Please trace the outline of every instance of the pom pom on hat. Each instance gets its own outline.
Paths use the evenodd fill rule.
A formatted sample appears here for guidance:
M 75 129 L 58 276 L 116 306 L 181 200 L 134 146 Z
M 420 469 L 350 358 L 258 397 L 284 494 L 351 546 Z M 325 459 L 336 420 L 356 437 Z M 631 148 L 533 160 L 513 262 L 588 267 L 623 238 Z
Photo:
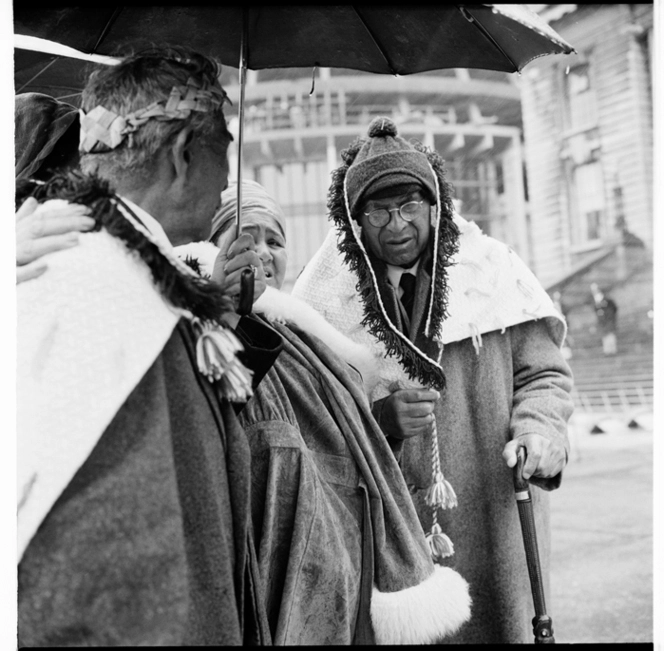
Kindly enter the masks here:
M 373 119 L 368 128 L 368 136 L 372 138 L 376 137 L 397 136 L 397 128 L 393 121 L 386 117 L 378 117 Z
M 416 183 L 423 187 L 434 203 L 438 202 L 435 178 L 425 153 L 417 150 L 414 146 L 399 135 L 395 123 L 388 117 L 379 116 L 373 119 L 368 128 L 368 136 L 363 142 L 347 171 L 346 178 L 346 188 L 349 208 L 351 216 L 356 215 L 361 205 L 368 195 L 396 186 Z

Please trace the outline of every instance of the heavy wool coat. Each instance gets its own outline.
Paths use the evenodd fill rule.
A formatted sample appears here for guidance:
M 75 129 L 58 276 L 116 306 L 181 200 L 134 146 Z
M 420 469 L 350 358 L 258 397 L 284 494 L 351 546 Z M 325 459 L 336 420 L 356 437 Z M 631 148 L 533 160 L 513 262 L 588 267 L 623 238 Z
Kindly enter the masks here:
M 162 351 L 105 430 L 94 449 L 57 500 L 29 544 L 18 567 L 18 621 L 20 646 L 99 645 L 215 645 L 270 642 L 252 539 L 250 513 L 250 449 L 229 403 L 219 400 L 208 381 L 196 369 L 195 341 L 187 322 L 179 322 Z
M 566 423 L 572 411 L 570 370 L 544 321 L 532 320 L 506 328 L 504 335 L 498 330 L 482 334 L 482 346 L 477 350 L 470 338 L 444 345 L 441 361 L 448 382 L 435 410 L 441 466 L 458 497 L 458 507 L 438 512 L 438 523 L 454 544 L 455 554 L 442 562 L 458 571 L 470 582 L 473 607 L 472 620 L 458 634 L 445 639 L 445 643 L 532 643 L 531 622 L 534 610 L 511 472 L 502 459 L 502 450 L 509 440 L 527 434 L 539 434 L 569 449 Z M 424 501 L 426 490 L 431 484 L 431 435 L 392 443 L 424 529 L 428 531 L 432 523 L 432 510 Z M 532 494 L 545 589 L 548 593 L 550 541 L 548 491 L 560 485 L 562 473 L 551 479 L 532 478 Z M 396 293 L 379 269 L 377 274 L 387 310 L 394 322 L 402 326 L 398 313 Z M 413 322 L 420 320 L 430 279 L 424 265 L 419 270 Z M 374 403 L 374 413 L 380 423 L 384 399 Z M 421 333 L 413 337 L 418 345 L 425 347 Z
M 435 411 L 437 422 L 441 462 L 446 478 L 454 488 L 459 502 L 456 508 L 438 512 L 438 522 L 454 544 L 455 554 L 442 562 L 458 571 L 469 580 L 473 607 L 472 620 L 458 634 L 444 641 L 451 643 L 532 643 L 531 624 L 534 610 L 511 473 L 501 457 L 503 447 L 511 438 L 530 433 L 539 433 L 568 447 L 563 416 L 572 410 L 565 392 L 571 381 L 558 360 L 558 353 L 539 322 L 529 322 L 509 328 L 502 336 L 498 330 L 483 336 L 483 345 L 478 355 L 469 339 L 444 346 L 443 362 L 448 382 Z M 428 531 L 432 521 L 432 511 L 423 500 L 431 481 L 431 436 L 419 436 L 396 445 L 397 455 L 423 527 Z M 541 487 L 531 486 L 542 572 L 548 595 L 550 546 L 549 501 L 546 491 L 559 486 L 561 479 L 559 475 L 549 480 L 530 479 Z M 551 418 L 555 426 L 546 426 L 542 419 L 543 413 Z M 555 619 L 555 605 L 547 600 L 549 614 Z
M 459 251 L 449 260 L 449 316 L 442 321 L 442 332 L 431 337 L 424 336 L 427 306 L 432 285 L 431 252 L 419 264 L 411 327 L 406 330 L 395 288 L 388 283 L 386 264 L 371 257 L 371 297 L 379 297 L 391 328 L 398 332 L 397 352 L 403 349 L 401 339 L 431 360 L 438 360 L 446 381 L 435 411 L 442 472 L 455 490 L 459 503 L 455 509 L 438 511 L 438 523 L 454 544 L 454 555 L 442 561 L 468 578 L 473 603 L 471 620 L 457 633 L 443 642 L 486 643 L 533 642 L 531 622 L 534 612 L 511 473 L 502 458 L 503 447 L 510 439 L 535 432 L 568 448 L 566 423 L 572 411 L 571 372 L 559 349 L 564 335 L 564 322 L 533 275 L 508 247 L 482 234 L 476 226 L 455 215 L 454 220 L 460 230 Z M 375 416 L 380 423 L 385 397 L 398 388 L 422 387 L 422 380 L 413 380 L 401 358 L 393 356 L 369 329 L 365 317 L 375 317 L 358 293 L 358 269 L 348 265 L 338 251 L 339 230 L 332 229 L 323 245 L 299 277 L 292 293 L 317 309 L 335 327 L 379 356 L 379 385 L 373 390 Z M 432 441 L 430 433 L 400 442 L 390 439 L 425 531 L 431 530 L 432 510 L 424 501 L 426 489 L 432 485 Z M 531 478 L 534 507 L 545 585 L 548 585 L 549 543 L 548 497 L 544 491 L 559 486 L 560 476 L 549 479 Z

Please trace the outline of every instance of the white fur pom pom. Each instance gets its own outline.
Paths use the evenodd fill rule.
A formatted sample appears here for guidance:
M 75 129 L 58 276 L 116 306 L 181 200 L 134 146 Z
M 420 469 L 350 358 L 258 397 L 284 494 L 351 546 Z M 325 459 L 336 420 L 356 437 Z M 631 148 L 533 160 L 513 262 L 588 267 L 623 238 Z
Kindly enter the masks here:
M 374 587 L 372 594 L 371 617 L 377 644 L 425 644 L 434 643 L 444 637 L 457 631 L 461 625 L 469 619 L 471 602 L 468 583 L 455 571 L 450 568 L 435 565 L 433 574 L 420 584 L 397 592 L 387 593 L 380 592 Z

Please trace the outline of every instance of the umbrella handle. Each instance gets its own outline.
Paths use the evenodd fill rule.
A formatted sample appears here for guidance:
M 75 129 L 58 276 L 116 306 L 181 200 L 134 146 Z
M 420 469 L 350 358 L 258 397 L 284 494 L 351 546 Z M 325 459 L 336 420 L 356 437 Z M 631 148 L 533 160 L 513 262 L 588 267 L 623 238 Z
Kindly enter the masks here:
M 552 620 L 546 613 L 546 609 L 543 582 L 541 571 L 532 501 L 530 493 L 528 480 L 523 478 L 523 470 L 526 454 L 525 448 L 519 448 L 517 455 L 517 463 L 514 468 L 514 484 L 529 576 L 535 611 L 535 616 L 532 621 L 535 644 L 550 643 L 555 643 L 552 626 Z
M 254 284 L 255 274 L 253 269 L 244 269 L 241 275 L 240 282 L 240 295 L 237 313 L 241 316 L 247 315 L 251 313 L 254 300 Z

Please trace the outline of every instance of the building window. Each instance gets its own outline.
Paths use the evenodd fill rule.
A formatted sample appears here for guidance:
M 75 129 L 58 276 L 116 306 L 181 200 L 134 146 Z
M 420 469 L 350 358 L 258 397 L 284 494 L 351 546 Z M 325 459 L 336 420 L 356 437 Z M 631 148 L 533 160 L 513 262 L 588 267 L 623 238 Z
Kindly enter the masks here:
M 604 234 L 605 212 L 605 198 L 603 174 L 600 161 L 594 161 L 587 164 L 577 166 L 574 171 L 574 180 L 578 218 L 575 231 L 577 244 L 582 245 L 600 241 Z
M 597 112 L 595 92 L 592 82 L 589 63 L 583 63 L 570 68 L 566 78 L 566 88 L 568 104 L 569 125 L 571 129 L 591 128 L 597 124 Z

